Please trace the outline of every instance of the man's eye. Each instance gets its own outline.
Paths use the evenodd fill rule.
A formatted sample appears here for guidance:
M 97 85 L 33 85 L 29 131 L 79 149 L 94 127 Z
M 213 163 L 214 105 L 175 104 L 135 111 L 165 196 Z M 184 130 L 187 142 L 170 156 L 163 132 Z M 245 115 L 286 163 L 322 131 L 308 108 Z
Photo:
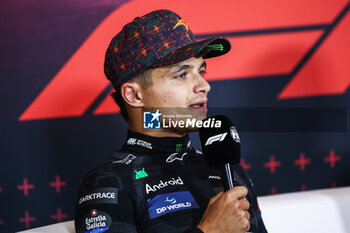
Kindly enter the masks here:
M 203 70 L 199 72 L 201 75 L 201 76 L 205 76 L 207 74 L 206 70 Z
M 186 78 L 186 77 L 188 73 L 186 72 L 185 72 L 181 74 L 176 76 L 176 79 L 182 79 Z

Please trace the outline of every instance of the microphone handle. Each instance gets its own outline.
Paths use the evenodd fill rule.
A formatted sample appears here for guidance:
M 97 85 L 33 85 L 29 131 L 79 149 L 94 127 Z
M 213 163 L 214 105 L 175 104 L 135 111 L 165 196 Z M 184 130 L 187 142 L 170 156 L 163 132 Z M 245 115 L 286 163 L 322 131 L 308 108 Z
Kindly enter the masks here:
M 234 187 L 234 171 L 233 164 L 227 163 L 223 165 L 221 165 L 221 178 L 223 185 L 225 191 L 227 191 L 232 188 Z

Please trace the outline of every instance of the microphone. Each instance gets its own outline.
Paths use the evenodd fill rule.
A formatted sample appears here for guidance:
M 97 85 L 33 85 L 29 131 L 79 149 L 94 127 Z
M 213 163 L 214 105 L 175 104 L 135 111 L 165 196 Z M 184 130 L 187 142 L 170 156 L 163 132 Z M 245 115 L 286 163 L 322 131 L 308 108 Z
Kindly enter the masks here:
M 207 128 L 202 127 L 199 131 L 200 140 L 202 151 L 204 155 L 209 166 L 214 169 L 219 169 L 221 170 L 223 186 L 225 191 L 226 191 L 234 187 L 234 173 L 233 166 L 240 162 L 241 154 L 241 150 L 240 139 L 238 133 L 231 120 L 227 117 L 223 115 L 217 115 L 210 117 L 206 118 L 203 122 L 208 121 L 220 121 L 221 123 L 220 127 L 216 128 L 215 127 Z

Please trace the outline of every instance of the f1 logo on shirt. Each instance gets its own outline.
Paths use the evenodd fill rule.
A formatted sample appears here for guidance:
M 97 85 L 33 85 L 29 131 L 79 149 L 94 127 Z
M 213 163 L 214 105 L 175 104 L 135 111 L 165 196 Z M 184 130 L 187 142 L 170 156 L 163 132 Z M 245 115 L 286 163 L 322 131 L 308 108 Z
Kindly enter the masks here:
M 146 129 L 160 129 L 160 118 L 161 114 L 158 109 L 156 112 L 144 111 L 143 114 L 143 128 Z
M 181 192 L 174 192 L 172 193 L 160 194 L 152 198 L 148 199 L 148 210 L 150 219 L 151 219 L 164 215 L 168 213 L 175 212 L 186 209 L 190 209 L 199 208 L 193 197 L 189 191 L 183 191 Z

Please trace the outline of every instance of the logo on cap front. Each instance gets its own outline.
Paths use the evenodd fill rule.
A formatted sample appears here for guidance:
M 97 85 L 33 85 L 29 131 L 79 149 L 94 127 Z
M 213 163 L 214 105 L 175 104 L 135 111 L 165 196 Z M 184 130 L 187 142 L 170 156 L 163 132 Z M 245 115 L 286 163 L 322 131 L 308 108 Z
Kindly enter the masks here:
M 186 22 L 182 19 L 180 20 L 179 20 L 175 26 L 173 28 L 174 31 L 178 26 L 183 25 L 186 29 L 186 33 L 188 30 L 188 26 Z

